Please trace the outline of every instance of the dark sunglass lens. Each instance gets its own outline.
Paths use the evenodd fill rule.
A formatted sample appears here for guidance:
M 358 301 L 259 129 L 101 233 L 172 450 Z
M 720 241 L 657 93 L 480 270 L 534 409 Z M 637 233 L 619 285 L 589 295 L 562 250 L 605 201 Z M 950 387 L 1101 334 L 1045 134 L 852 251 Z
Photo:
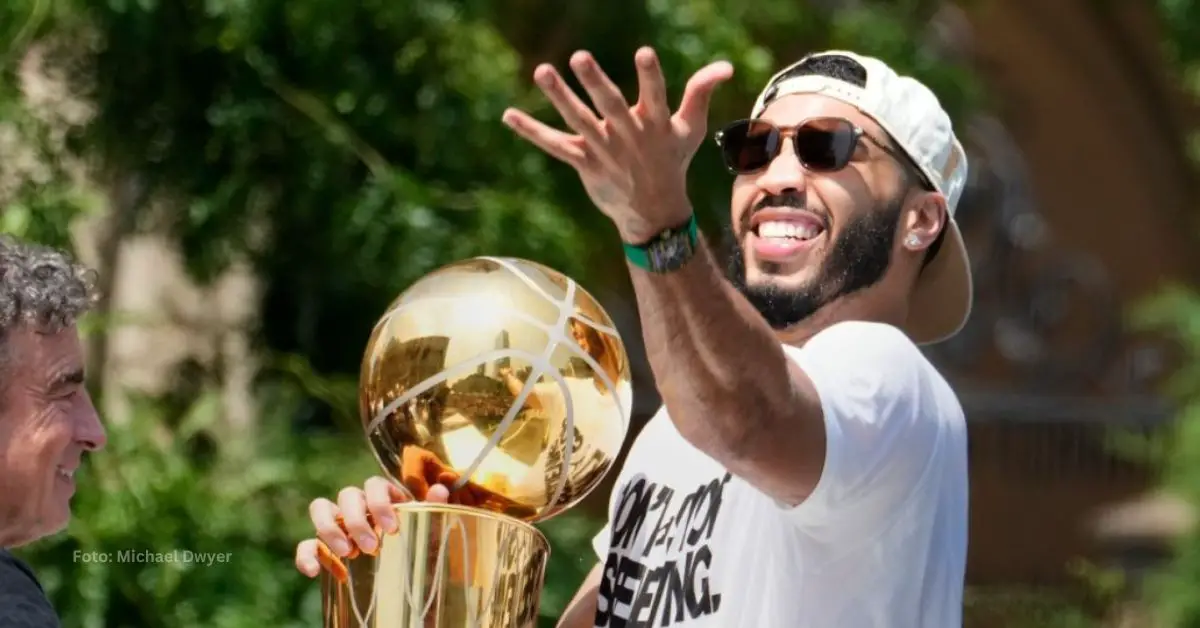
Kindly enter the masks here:
M 846 166 L 853 154 L 856 138 L 855 130 L 849 123 L 824 121 L 819 124 L 815 123 L 805 126 L 797 131 L 795 138 L 795 149 L 799 158 L 811 171 L 836 171 Z
M 731 125 L 723 131 L 721 146 L 724 160 L 730 169 L 742 173 L 754 171 L 766 167 L 779 152 L 780 134 L 772 125 L 757 121 L 741 121 Z

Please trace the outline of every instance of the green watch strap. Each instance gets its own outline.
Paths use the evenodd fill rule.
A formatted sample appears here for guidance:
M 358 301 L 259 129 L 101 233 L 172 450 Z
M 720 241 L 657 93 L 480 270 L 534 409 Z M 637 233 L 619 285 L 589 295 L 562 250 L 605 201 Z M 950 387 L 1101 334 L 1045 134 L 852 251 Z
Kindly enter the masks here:
M 645 270 L 649 270 L 649 257 L 646 250 L 637 246 L 626 243 L 623 243 L 624 252 L 628 260 L 636 266 Z
M 623 242 L 623 249 L 628 260 L 636 266 L 645 270 L 655 270 L 652 266 L 649 251 L 652 246 L 656 243 L 669 238 L 674 234 L 686 231 L 689 247 L 694 252 L 698 239 L 698 224 L 693 213 L 684 225 L 672 229 L 668 229 L 654 237 L 647 243 L 640 245 L 635 245 Z

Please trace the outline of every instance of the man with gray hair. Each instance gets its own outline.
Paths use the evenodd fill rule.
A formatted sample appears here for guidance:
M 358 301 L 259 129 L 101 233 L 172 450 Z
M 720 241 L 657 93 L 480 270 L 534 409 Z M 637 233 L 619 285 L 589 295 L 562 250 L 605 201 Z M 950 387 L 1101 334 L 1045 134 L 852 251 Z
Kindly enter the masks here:
M 4 237 L 0 239 L 0 628 L 47 628 L 60 626 L 56 614 L 32 569 L 7 551 L 59 532 L 66 527 L 70 516 L 70 501 L 75 489 L 74 475 L 85 452 L 101 450 L 107 437 L 84 383 L 84 359 L 77 327 L 78 318 L 92 308 L 95 298 L 91 272 L 57 250 Z

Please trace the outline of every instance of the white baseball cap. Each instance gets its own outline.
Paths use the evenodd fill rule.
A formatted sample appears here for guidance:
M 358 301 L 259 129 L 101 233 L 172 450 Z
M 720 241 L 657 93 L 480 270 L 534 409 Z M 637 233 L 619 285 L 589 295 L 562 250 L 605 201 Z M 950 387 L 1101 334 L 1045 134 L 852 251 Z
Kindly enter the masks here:
M 942 245 L 917 281 L 904 331 L 918 344 L 930 344 L 948 339 L 963 328 L 971 311 L 973 290 L 969 259 L 954 215 L 967 179 L 968 165 L 963 147 L 956 137 L 949 117 L 932 91 L 914 78 L 900 75 L 882 61 L 847 51 L 830 50 L 809 55 L 776 74 L 756 100 L 751 117 L 758 118 L 770 103 L 783 96 L 799 94 L 819 94 L 840 100 L 855 107 L 878 124 L 917 166 L 925 177 L 945 198 L 948 222 Z M 856 62 L 866 69 L 865 88 L 841 80 L 821 75 L 787 75 L 798 66 L 821 56 L 843 56 Z

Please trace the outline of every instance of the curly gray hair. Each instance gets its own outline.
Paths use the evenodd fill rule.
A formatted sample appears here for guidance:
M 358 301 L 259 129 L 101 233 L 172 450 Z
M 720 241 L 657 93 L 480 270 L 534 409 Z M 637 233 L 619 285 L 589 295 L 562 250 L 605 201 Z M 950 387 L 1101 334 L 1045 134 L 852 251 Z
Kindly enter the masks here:
M 0 338 L 7 336 L 12 330 L 22 325 L 30 325 L 46 331 L 57 331 L 75 323 L 79 317 L 91 310 L 97 299 L 94 271 L 76 263 L 67 253 L 42 245 L 21 241 L 10 236 L 0 236 Z

